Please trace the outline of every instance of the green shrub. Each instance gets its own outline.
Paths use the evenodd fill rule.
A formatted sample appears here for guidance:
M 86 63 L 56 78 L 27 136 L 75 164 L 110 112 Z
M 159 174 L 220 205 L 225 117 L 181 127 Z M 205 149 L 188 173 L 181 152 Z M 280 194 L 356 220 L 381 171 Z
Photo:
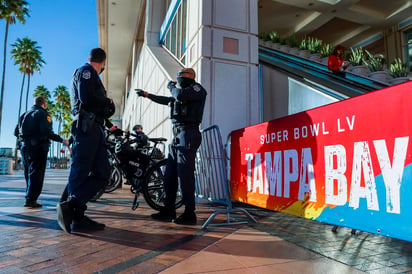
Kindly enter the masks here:
M 356 49 L 351 48 L 351 54 L 349 60 L 349 61 L 353 66 L 357 66 L 364 65 L 365 57 L 365 55 L 363 49 L 360 47 Z
M 407 77 L 408 75 L 408 69 L 405 63 L 404 64 L 400 58 L 395 58 L 394 62 L 390 64 L 390 70 L 392 77 L 396 78 L 401 77 Z
M 384 66 L 385 62 L 384 56 L 381 54 L 376 55 L 372 55 L 369 51 L 365 50 L 365 52 L 367 56 L 367 60 L 364 60 L 364 62 L 368 67 L 371 72 L 382 71 L 383 71 Z
M 258 38 L 263 40 L 266 41 L 270 41 L 271 39 L 269 33 L 263 32 L 261 32 L 258 36 Z
M 301 41 L 299 45 L 299 49 L 303 50 L 307 50 L 308 48 L 307 44 L 307 40 L 305 36 Z
M 274 43 L 279 43 L 280 41 L 280 37 L 278 33 L 274 31 L 269 34 L 270 40 Z
M 331 44 L 325 43 L 324 43 L 321 48 L 320 51 L 322 57 L 326 57 L 330 56 L 333 52 L 333 46 Z
M 317 38 L 309 37 L 308 38 L 307 46 L 308 48 L 312 54 L 315 53 L 319 53 L 321 49 L 323 41 Z
M 287 37 L 286 40 L 286 44 L 293 48 L 293 47 L 297 47 L 298 46 L 298 42 L 295 36 L 296 35 L 291 35 Z

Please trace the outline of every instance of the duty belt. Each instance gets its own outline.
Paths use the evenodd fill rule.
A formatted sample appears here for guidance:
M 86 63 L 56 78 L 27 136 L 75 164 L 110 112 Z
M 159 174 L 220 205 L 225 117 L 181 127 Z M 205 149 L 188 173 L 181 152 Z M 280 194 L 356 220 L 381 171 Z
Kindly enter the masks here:
M 74 116 L 73 121 L 78 121 L 82 118 L 81 117 L 88 114 L 88 111 L 87 111 L 83 109 L 81 110 L 75 115 Z M 95 116 L 95 122 L 101 125 L 104 125 L 104 118 L 101 117 L 97 115 L 92 112 Z
M 176 135 L 182 131 L 188 129 L 199 129 L 199 124 L 195 123 L 197 124 L 177 124 L 173 125 L 173 131 L 174 135 Z
M 48 140 L 47 139 L 39 138 L 34 138 L 26 137 L 19 140 L 25 145 L 28 146 L 35 146 L 39 145 L 48 144 Z

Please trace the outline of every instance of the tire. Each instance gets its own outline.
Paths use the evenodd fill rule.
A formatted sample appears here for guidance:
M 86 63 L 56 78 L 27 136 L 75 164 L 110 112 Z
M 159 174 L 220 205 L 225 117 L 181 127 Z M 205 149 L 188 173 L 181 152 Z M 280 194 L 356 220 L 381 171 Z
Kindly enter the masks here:
M 117 166 L 111 166 L 111 176 L 107 185 L 105 186 L 104 191 L 106 193 L 108 193 L 112 192 L 118 188 L 122 182 L 122 176 L 121 172 Z
M 167 162 L 167 159 L 163 159 L 151 166 L 148 171 L 142 184 L 142 192 L 145 200 L 150 207 L 158 211 L 159 211 L 165 208 L 164 202 L 165 202 L 164 178 L 164 174 Z M 176 196 L 176 202 L 175 207 L 178 208 L 183 205 L 182 194 L 179 187 Z

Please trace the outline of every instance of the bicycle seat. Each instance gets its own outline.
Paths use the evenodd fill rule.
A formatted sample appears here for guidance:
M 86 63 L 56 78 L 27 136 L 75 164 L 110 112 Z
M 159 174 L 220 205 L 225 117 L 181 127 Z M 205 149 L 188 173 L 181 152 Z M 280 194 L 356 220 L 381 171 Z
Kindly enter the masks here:
M 149 141 L 157 143 L 161 142 L 165 142 L 168 140 L 165 138 L 149 138 Z

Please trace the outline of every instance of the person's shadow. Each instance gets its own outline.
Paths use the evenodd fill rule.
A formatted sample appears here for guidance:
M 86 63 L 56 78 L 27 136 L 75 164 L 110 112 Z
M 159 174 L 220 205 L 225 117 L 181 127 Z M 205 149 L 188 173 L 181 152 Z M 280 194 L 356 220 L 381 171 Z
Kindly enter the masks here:
M 313 187 L 315 178 L 314 167 L 316 164 L 318 151 L 316 133 L 321 130 L 321 124 L 314 125 L 311 118 L 307 112 L 301 112 L 296 114 L 270 121 L 267 123 L 265 143 L 260 150 L 261 156 L 269 152 L 271 155 L 269 164 L 265 158 L 265 170 L 267 179 L 268 195 L 266 202 L 266 208 L 272 210 L 284 212 L 299 216 L 306 216 L 305 211 L 310 200 L 316 199 L 315 195 L 322 190 Z M 272 138 L 272 133 L 276 133 L 276 139 Z

